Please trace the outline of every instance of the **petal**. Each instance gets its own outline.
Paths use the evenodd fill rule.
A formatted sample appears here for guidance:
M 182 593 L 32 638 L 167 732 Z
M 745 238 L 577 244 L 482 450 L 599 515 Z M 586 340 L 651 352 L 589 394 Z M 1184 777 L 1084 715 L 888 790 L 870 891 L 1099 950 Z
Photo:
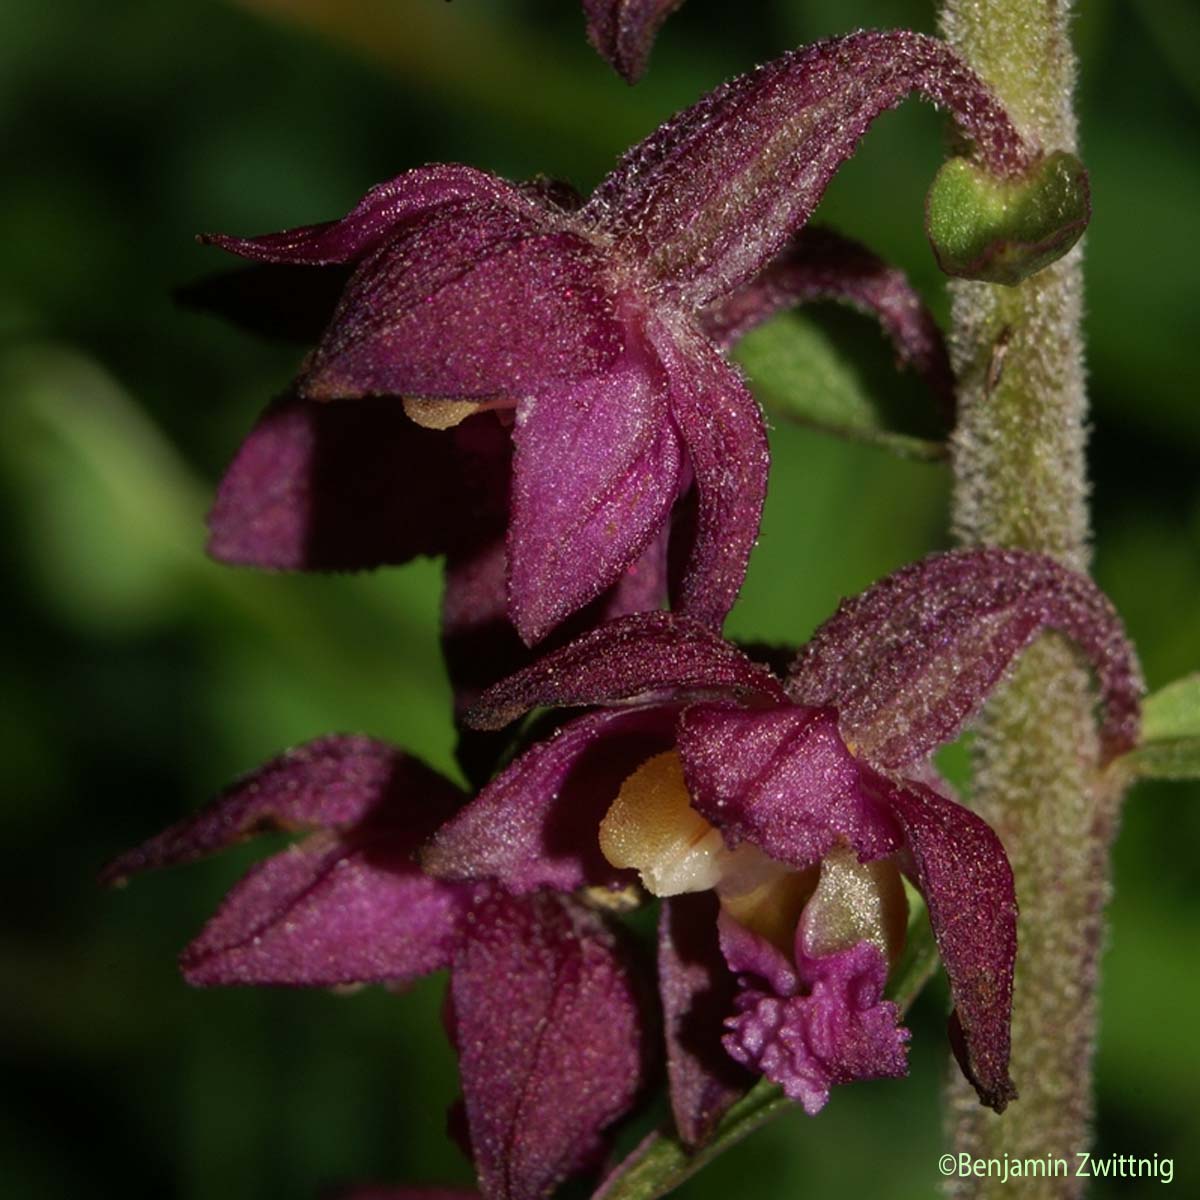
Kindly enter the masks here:
M 117 884 L 133 873 L 196 860 L 257 834 L 274 830 L 339 829 L 370 825 L 404 837 L 411 850 L 460 805 L 464 797 L 454 785 L 415 758 L 383 742 L 363 736 L 330 735 L 288 751 L 232 784 L 209 806 L 114 860 L 101 875 L 102 883 Z
M 323 832 L 255 866 L 230 892 L 198 938 L 187 947 L 180 960 L 185 980 L 194 985 L 271 985 L 326 986 L 366 982 L 406 983 L 448 965 L 456 942 L 459 919 L 470 889 L 425 877 L 412 861 L 413 839 L 406 833 L 343 838 Z
M 396 401 L 367 400 L 330 405 L 286 397 L 268 408 L 242 445 L 221 482 L 209 518 L 208 554 L 225 563 L 291 570 L 355 570 L 405 562 L 417 555 L 442 553 L 453 540 L 465 519 L 466 492 L 454 459 L 454 441 L 450 436 L 412 424 Z M 486 415 L 475 420 L 496 422 Z
M 677 1133 L 685 1145 L 692 1149 L 704 1143 L 725 1111 L 754 1081 L 731 1060 L 721 1044 L 725 1018 L 733 1012 L 736 983 L 723 957 L 717 934 L 718 902 L 711 891 L 673 897 L 663 902 L 659 927 L 659 991 L 663 1009 L 671 1105 Z
M 661 348 L 671 374 L 671 410 L 685 445 L 698 499 L 689 547 L 673 606 L 681 613 L 720 627 L 737 597 L 745 577 L 750 553 L 757 539 L 767 487 L 769 456 L 765 429 L 758 405 L 735 371 L 706 340 L 692 336 L 685 342 L 664 341 Z
M 544 886 L 569 892 L 583 886 L 627 883 L 632 873 L 614 869 L 601 855 L 597 827 L 624 781 L 640 764 L 670 744 L 675 710 L 664 710 L 592 713 L 570 722 L 520 756 L 457 815 L 440 828 L 422 857 L 426 870 L 442 878 L 495 879 L 518 894 Z
M 242 257 L 270 263 L 314 266 L 354 261 L 402 227 L 439 208 L 469 202 L 512 209 L 515 213 L 528 213 L 535 206 L 521 190 L 499 178 L 470 167 L 452 164 L 440 164 L 412 170 L 370 189 L 350 213 L 342 219 L 253 238 L 238 238 L 223 234 L 203 235 L 200 240 Z
M 999 1113 L 1016 1094 L 1008 1074 L 1013 971 L 1017 946 L 1017 909 L 1012 872 L 999 838 L 981 818 L 919 783 L 891 784 L 880 781 L 886 800 L 902 827 L 915 874 L 914 881 L 926 900 L 931 923 L 948 976 L 955 1008 L 955 1049 L 965 1073 L 984 1102 Z
M 298 384 L 301 393 L 311 399 L 340 399 L 376 395 L 513 403 L 558 384 L 608 369 L 621 351 L 622 334 L 602 272 L 603 260 L 597 248 L 574 229 L 573 219 L 531 203 L 528 211 L 474 204 L 449 205 L 431 212 L 368 252 L 350 279 L 334 317 Z
M 911 366 L 925 381 L 949 420 L 954 414 L 954 380 L 944 339 L 934 317 L 902 271 L 889 265 L 864 246 L 829 229 L 809 226 L 792 239 L 784 251 L 749 282 L 705 310 L 700 321 L 705 331 L 725 351 L 750 330 L 782 310 L 813 301 L 837 300 L 876 318 L 895 349 L 899 366 Z
M 618 168 L 600 185 L 582 213 L 615 238 L 618 252 L 644 261 L 652 275 L 676 292 L 685 307 L 701 307 L 751 279 L 807 221 L 836 170 L 850 156 L 874 119 L 915 91 L 949 110 L 991 172 L 1005 177 L 1026 169 L 1034 157 L 986 86 L 938 39 L 903 31 L 856 33 L 791 52 L 718 88 L 627 153 Z
M 528 400 L 518 408 L 514 478 L 508 543 L 510 609 L 514 624 L 528 644 L 540 640 L 559 622 L 613 584 L 644 551 L 664 525 L 680 488 L 681 448 L 674 428 L 668 418 L 666 382 L 656 360 L 647 350 L 630 350 L 620 365 L 607 373 L 573 383 L 568 389 Z
M 602 1131 L 629 1108 L 641 1084 L 644 1059 L 643 1036 L 635 986 L 616 940 L 597 914 L 566 898 L 543 894 L 518 899 L 498 892 L 474 911 L 470 931 L 454 960 L 451 989 L 460 1069 L 472 1144 L 482 1192 L 489 1200 L 542 1200 L 561 1180 L 594 1157 Z
M 644 613 L 612 620 L 489 689 L 467 719 L 475 728 L 500 728 L 534 707 L 556 705 L 677 703 L 704 696 L 722 695 L 780 703 L 784 698 L 781 687 L 769 671 L 753 662 L 705 625 L 668 613 Z
M 867 941 L 852 948 L 801 963 L 800 977 L 807 994 L 782 995 L 747 984 L 737 998 L 738 1014 L 728 1021 L 724 1046 L 734 1059 L 781 1085 L 788 1097 L 800 1103 L 809 1115 L 817 1114 L 827 1103 L 831 1086 L 866 1079 L 902 1076 L 907 1073 L 907 1030 L 898 1024 L 899 1014 L 895 1003 L 882 1000 L 888 965 L 879 949 Z
M 682 4 L 683 0 L 583 0 L 589 41 L 596 49 L 628 83 L 633 84 L 644 74 L 656 35 L 668 16 Z
M 802 869 L 815 863 L 840 840 L 848 841 L 864 862 L 894 852 L 900 845 L 899 828 L 864 785 L 862 769 L 842 741 L 833 711 L 790 707 L 753 711 L 717 704 L 697 704 L 685 710 L 679 722 L 678 745 L 693 806 L 733 842 L 747 840 L 778 860 Z
M 1065 568 L 1046 556 L 1015 550 L 977 549 L 932 556 L 901 570 L 844 603 L 801 652 L 789 676 L 789 693 L 800 704 L 836 706 L 842 731 L 867 760 L 893 769 L 914 762 L 954 737 L 1004 675 L 1016 656 L 1042 631 L 1052 629 L 1068 635 L 1083 650 L 1096 673 L 1105 710 L 1101 743 L 1108 759 L 1136 743 L 1142 682 L 1134 651 L 1110 602 L 1087 577 Z

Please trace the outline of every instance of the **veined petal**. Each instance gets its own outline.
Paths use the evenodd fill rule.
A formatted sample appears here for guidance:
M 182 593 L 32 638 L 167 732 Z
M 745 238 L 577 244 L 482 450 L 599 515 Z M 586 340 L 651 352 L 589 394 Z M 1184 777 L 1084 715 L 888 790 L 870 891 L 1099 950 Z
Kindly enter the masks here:
M 942 332 L 928 309 L 901 269 L 891 266 L 860 243 L 826 228 L 809 226 L 800 232 L 775 259 L 750 281 L 704 310 L 700 319 L 703 330 L 726 350 L 746 333 L 784 309 L 815 301 L 834 299 L 877 319 L 894 347 L 899 366 L 910 366 L 923 378 L 949 420 L 954 414 L 954 380 Z
M 726 696 L 754 703 L 783 703 L 786 698 L 780 684 L 768 670 L 754 663 L 705 624 L 668 613 L 642 613 L 608 622 L 489 689 L 467 718 L 476 729 L 500 728 L 534 707 L 549 706 L 679 703 L 707 696 Z
M 628 83 L 633 84 L 644 74 L 655 37 L 668 16 L 682 4 L 683 0 L 583 0 L 589 40 L 596 49 Z
M 699 892 L 663 900 L 659 928 L 659 990 L 663 1011 L 671 1105 L 677 1133 L 684 1144 L 693 1149 L 704 1143 L 725 1111 L 753 1082 L 752 1077 L 730 1059 L 721 1043 L 725 1018 L 733 1012 L 736 984 L 722 954 L 717 931 L 719 905 L 713 892 Z
M 955 1011 L 952 1041 L 961 1066 L 983 1102 L 999 1112 L 1017 1095 L 1008 1074 L 1013 971 L 1017 946 L 1017 909 L 1012 872 L 999 838 L 981 818 L 914 780 L 898 785 L 879 781 L 885 799 L 902 827 L 915 875 L 914 882 L 925 899 L 939 951 L 949 979 Z
M 203 235 L 200 240 L 242 257 L 270 263 L 316 266 L 354 261 L 402 227 L 438 208 L 467 202 L 507 208 L 516 213 L 529 213 L 536 205 L 522 190 L 495 176 L 464 165 L 439 164 L 412 170 L 370 189 L 350 213 L 341 219 L 252 238 L 240 238 L 222 234 Z
M 681 714 L 677 741 L 693 806 L 733 842 L 749 841 L 773 858 L 802 869 L 816 862 L 840 840 L 848 841 L 863 862 L 894 852 L 900 845 L 900 829 L 863 784 L 861 767 L 843 743 L 833 711 L 785 706 L 769 711 L 753 711 L 713 703 L 692 705 Z
M 788 1097 L 800 1103 L 809 1115 L 817 1114 L 827 1103 L 831 1086 L 867 1079 L 906 1075 L 908 1030 L 899 1025 L 896 1004 L 882 999 L 888 963 L 878 948 L 867 941 L 820 958 L 806 959 L 800 965 L 798 993 L 781 995 L 746 979 L 737 999 L 737 1014 L 728 1021 L 724 1045 L 732 1058 L 781 1085 Z M 753 970 L 738 966 L 736 954 L 730 964 L 735 970 Z
M 478 907 L 453 965 L 451 992 L 456 1041 L 471 1143 L 482 1191 L 487 1200 L 542 1200 L 562 1179 L 595 1158 L 603 1130 L 627 1110 L 640 1088 L 645 1058 L 641 1019 L 634 982 L 614 936 L 599 916 L 568 898 L 543 893 L 518 899 L 496 891 L 489 902 Z
M 759 407 L 737 373 L 704 338 L 689 336 L 685 342 L 664 338 L 660 348 L 671 375 L 671 410 L 686 449 L 696 491 L 696 504 L 686 559 L 682 566 L 673 606 L 682 613 L 720 628 L 739 593 L 758 533 L 767 487 L 769 453 L 765 429 Z M 673 547 L 672 558 L 683 557 Z
M 541 639 L 560 621 L 607 589 L 642 553 L 665 524 L 680 486 L 681 446 L 668 412 L 666 379 L 648 348 L 636 353 L 631 345 L 621 367 L 530 399 L 519 405 L 514 438 L 516 450 L 508 541 L 510 610 L 513 623 L 529 645 Z
M 673 709 L 595 712 L 571 721 L 521 755 L 458 814 L 440 827 L 422 856 L 425 869 L 435 876 L 453 879 L 494 879 L 518 894 L 545 886 L 568 892 L 588 884 L 603 885 L 631 881 L 632 873 L 615 870 L 601 854 L 598 834 L 599 824 L 625 779 L 643 762 L 669 745 L 675 714 Z
M 622 332 L 601 274 L 602 259 L 594 244 L 573 229 L 570 219 L 529 201 L 528 212 L 493 205 L 457 204 L 437 208 L 372 249 L 360 260 L 329 326 L 299 382 L 300 393 L 312 399 L 341 399 L 369 395 L 468 400 L 513 404 L 554 384 L 608 369 L 622 349 Z
M 932 556 L 897 572 L 841 605 L 798 656 L 789 677 L 788 692 L 798 704 L 836 706 L 843 735 L 855 743 L 866 760 L 891 768 L 906 766 L 956 736 L 963 723 L 974 714 L 1020 652 L 1043 630 L 1055 630 L 1071 638 L 1083 651 L 1096 674 L 1105 711 L 1101 732 L 1104 757 L 1113 757 L 1136 743 L 1142 682 L 1134 651 L 1112 606 L 1091 580 L 1042 555 L 1016 550 L 977 549 Z
M 469 493 L 454 454 L 455 442 L 451 436 L 414 425 L 397 401 L 372 399 L 330 405 L 285 396 L 267 409 L 249 434 L 222 479 L 210 515 L 208 553 L 220 562 L 288 570 L 358 570 L 405 562 L 418 555 L 444 553 L 464 525 Z M 497 423 L 486 413 L 474 421 Z
M 630 151 L 584 207 L 583 214 L 616 238 L 620 249 L 647 264 L 650 272 L 688 307 L 700 307 L 751 279 L 808 219 L 836 170 L 852 153 L 874 119 L 915 91 L 948 109 L 988 168 L 1000 177 L 1029 168 L 1035 158 L 987 87 L 941 40 L 905 31 L 862 32 L 818 43 L 787 54 L 714 90 Z
M 419 760 L 383 742 L 363 736 L 334 735 L 315 740 L 287 752 L 234 783 L 209 806 L 114 860 L 101 875 L 102 883 L 117 883 L 138 872 L 195 860 L 257 834 L 274 830 L 341 829 L 370 825 L 406 840 L 411 850 L 458 807 L 465 797 L 454 785 Z
M 448 965 L 456 942 L 459 918 L 470 897 L 470 889 L 425 877 L 412 861 L 413 841 L 410 835 L 378 832 L 341 837 L 329 833 L 317 834 L 256 866 L 230 892 L 198 938 L 186 948 L 179 962 L 186 980 L 193 985 L 269 985 L 324 986 L 368 982 L 406 983 Z

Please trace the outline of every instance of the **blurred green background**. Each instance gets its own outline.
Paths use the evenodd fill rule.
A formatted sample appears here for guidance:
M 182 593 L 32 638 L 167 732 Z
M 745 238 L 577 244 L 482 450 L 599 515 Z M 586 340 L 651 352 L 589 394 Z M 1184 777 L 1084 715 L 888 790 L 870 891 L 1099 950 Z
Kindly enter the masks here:
M 0 10 L 0 230 L 0 549 L 6 569 L 2 691 L 7 920 L 0 938 L 5 1076 L 0 1172 L 5 1197 L 298 1198 L 345 1180 L 467 1181 L 470 1172 L 442 1134 L 455 1076 L 437 1019 L 440 979 L 405 995 L 188 991 L 172 959 L 257 850 L 141 881 L 124 893 L 99 893 L 93 877 L 105 859 L 205 801 L 221 784 L 284 746 L 333 729 L 389 736 L 451 770 L 447 698 L 434 641 L 439 564 L 426 562 L 369 577 L 269 577 L 215 567 L 202 556 L 203 514 L 216 478 L 261 405 L 287 381 L 297 354 L 173 307 L 170 290 L 223 264 L 191 239 L 201 229 L 257 232 L 339 215 L 371 184 L 427 160 L 466 161 L 516 179 L 542 171 L 590 188 L 624 147 L 721 79 L 801 42 L 861 25 L 932 28 L 932 5 L 903 0 L 691 0 L 667 26 L 644 84 L 625 88 L 586 46 L 576 0 L 55 0 L 6 0 Z M 1195 153 L 1200 12 L 1190 0 L 1088 0 L 1079 13 L 1082 128 L 1097 206 L 1087 251 L 1097 570 L 1137 639 L 1152 687 L 1200 666 L 1200 386 L 1195 319 L 1200 260 L 1200 162 Z M 1131 800 L 1117 853 L 1112 935 L 1104 969 L 1099 1152 L 1173 1155 L 1177 1188 L 1197 1195 L 1200 1135 L 1200 900 L 1194 854 L 1200 835 L 1198 788 L 1141 786 Z M 945 470 L 781 425 L 762 544 L 730 630 L 740 637 L 800 641 L 843 595 L 945 541 Z M 792 1115 L 749 1141 L 683 1190 L 684 1197 L 930 1196 L 936 1184 L 944 998 L 935 987 L 915 1011 L 911 1078 L 844 1089 L 816 1121 Z M 939 116 L 915 104 L 884 117 L 830 193 L 821 215 L 903 264 L 941 313 L 945 298 L 919 228 L 923 193 L 943 153 Z M 925 406 L 912 380 L 892 380 L 887 349 L 866 321 L 816 309 L 809 321 L 841 383 Z M 1137 1183 L 1096 1189 L 1096 1196 L 1149 1194 Z

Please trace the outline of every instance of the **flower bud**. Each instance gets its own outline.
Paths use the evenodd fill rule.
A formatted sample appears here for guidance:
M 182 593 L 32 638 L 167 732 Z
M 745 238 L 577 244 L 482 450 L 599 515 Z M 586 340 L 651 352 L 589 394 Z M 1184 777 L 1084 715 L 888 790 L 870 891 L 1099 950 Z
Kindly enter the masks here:
M 942 165 L 929 191 L 926 209 L 926 232 L 941 269 L 949 275 L 1013 286 L 1058 259 L 1074 245 L 1088 224 L 1091 212 L 1088 173 L 1076 156 L 1059 150 L 1039 160 L 1026 174 L 1012 178 L 999 178 L 966 158 L 953 158 Z

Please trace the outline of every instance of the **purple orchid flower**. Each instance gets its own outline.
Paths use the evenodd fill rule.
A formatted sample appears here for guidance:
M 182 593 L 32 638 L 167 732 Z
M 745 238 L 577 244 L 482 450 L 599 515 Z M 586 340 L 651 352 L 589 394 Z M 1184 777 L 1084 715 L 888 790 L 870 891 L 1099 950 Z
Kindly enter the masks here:
M 252 869 L 228 894 L 220 908 L 180 958 L 184 977 L 194 985 L 278 985 L 326 987 L 359 983 L 403 985 L 441 968 L 449 968 L 448 1025 L 458 1052 L 467 1134 L 485 1200 L 541 1200 L 567 1175 L 593 1164 L 603 1149 L 603 1131 L 629 1108 L 642 1085 L 647 1061 L 641 1002 L 625 948 L 608 919 L 572 897 L 550 893 L 514 896 L 491 884 L 442 882 L 421 872 L 414 851 L 465 799 L 456 787 L 411 756 L 370 738 L 332 736 L 288 752 L 232 786 L 212 806 L 115 860 L 102 876 L 110 884 L 143 870 L 192 861 L 262 831 L 316 831 Z
M 438 540 L 451 510 L 454 473 L 399 445 L 399 412 L 379 416 L 382 437 L 367 457 L 367 500 L 358 511 L 360 531 L 380 521 L 402 528 L 346 539 L 360 556 L 308 536 L 309 514 L 329 481 L 357 475 L 353 457 L 309 435 L 325 403 L 376 400 L 430 428 L 503 421 L 513 442 L 504 561 L 508 616 L 527 645 L 635 572 L 649 579 L 646 555 L 657 563 L 677 505 L 688 497 L 671 534 L 672 600 L 678 611 L 717 628 L 737 595 L 757 532 L 768 472 L 766 439 L 757 405 L 719 350 L 734 334 L 775 309 L 800 281 L 787 268 L 786 244 L 809 218 L 830 179 L 875 118 L 914 90 L 949 109 L 987 170 L 1000 178 L 1018 176 L 1038 160 L 982 83 L 936 38 L 895 32 L 854 34 L 796 51 L 719 88 L 631 151 L 582 206 L 551 186 L 517 187 L 466 166 L 417 169 L 375 188 L 343 220 L 250 239 L 216 236 L 206 239 L 245 258 L 286 267 L 353 267 L 336 312 L 295 384 L 295 396 L 254 431 L 223 481 L 211 519 L 213 554 L 228 561 L 275 566 L 350 567 L 398 560 Z M 415 462 L 403 498 L 369 502 L 389 445 L 403 462 Z
M 1089 580 L 1038 554 L 980 549 L 939 555 L 898 572 L 844 605 L 803 650 L 783 682 L 698 622 L 664 612 L 627 617 L 596 630 L 489 690 L 472 717 L 479 726 L 499 727 L 536 705 L 597 705 L 521 756 L 436 834 L 423 859 L 426 869 L 449 880 L 491 879 L 512 891 L 628 886 L 636 869 L 646 890 L 666 897 L 660 933 L 660 978 L 675 1122 L 685 1141 L 701 1142 L 743 1083 L 728 1060 L 774 1079 L 811 1113 L 822 1107 L 835 1083 L 904 1073 L 906 1033 L 882 991 L 904 927 L 903 873 L 923 895 L 954 999 L 950 1040 L 981 1101 L 1000 1111 L 1016 1093 L 1008 1076 L 1010 1004 L 1017 929 L 1012 875 L 1001 843 L 985 822 L 952 799 L 928 762 L 932 751 L 957 735 L 1021 650 L 1046 628 L 1072 637 L 1094 666 L 1105 711 L 1100 740 L 1108 758 L 1136 741 L 1140 681 L 1133 653 L 1110 604 Z
M 683 0 L 583 0 L 589 40 L 601 56 L 630 84 L 636 83 L 645 72 L 655 37 L 668 16 L 682 5 Z

